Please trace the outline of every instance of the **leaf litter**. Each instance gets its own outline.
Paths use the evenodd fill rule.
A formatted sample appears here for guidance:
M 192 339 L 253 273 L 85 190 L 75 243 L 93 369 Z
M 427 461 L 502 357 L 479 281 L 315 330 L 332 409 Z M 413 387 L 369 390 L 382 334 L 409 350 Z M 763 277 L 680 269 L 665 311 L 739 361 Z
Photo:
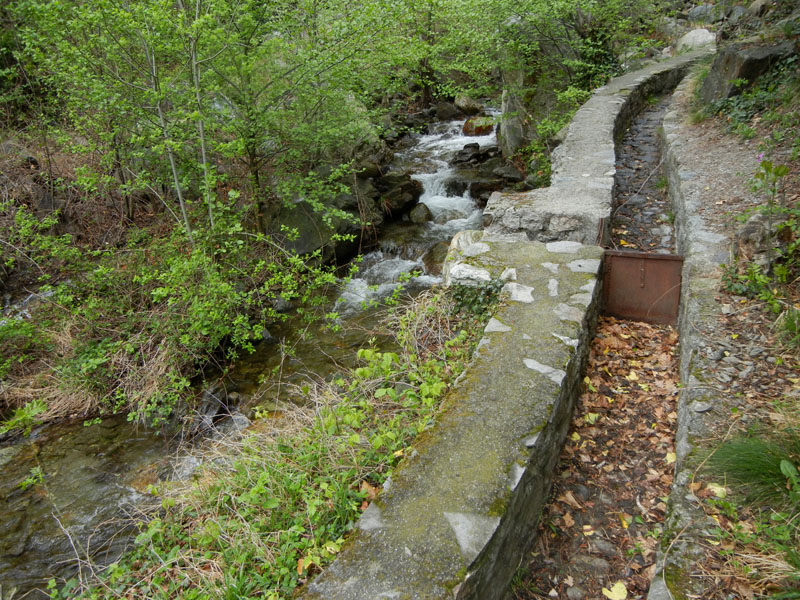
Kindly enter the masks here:
M 602 317 L 592 346 L 583 393 L 579 398 L 555 478 L 550 501 L 542 513 L 537 540 L 523 574 L 516 582 L 514 593 L 517 600 L 553 598 L 629 598 L 633 600 L 646 597 L 655 567 L 655 557 L 673 474 L 675 456 L 674 433 L 677 423 L 678 366 L 677 333 L 670 327 Z

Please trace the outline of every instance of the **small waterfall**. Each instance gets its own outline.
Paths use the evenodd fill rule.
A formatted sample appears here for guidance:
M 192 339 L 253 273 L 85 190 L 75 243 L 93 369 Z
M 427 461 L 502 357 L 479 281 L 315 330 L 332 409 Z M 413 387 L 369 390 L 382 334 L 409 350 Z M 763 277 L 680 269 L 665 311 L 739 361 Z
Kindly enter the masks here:
M 481 228 L 482 213 L 464 185 L 458 185 L 458 171 L 451 166 L 452 159 L 466 144 L 477 143 L 483 148 L 497 145 L 495 133 L 482 136 L 466 136 L 462 134 L 463 120 L 434 124 L 431 134 L 419 136 L 411 147 L 395 156 L 391 169 L 408 173 L 423 185 L 423 193 L 418 202 L 429 209 L 433 219 L 427 223 L 415 224 L 407 220 L 387 226 L 379 242 L 380 249 L 365 256 L 358 273 L 345 287 L 336 303 L 336 310 L 342 317 L 358 313 L 366 305 L 389 296 L 396 288 L 402 278 L 408 279 L 402 284 L 409 292 L 429 287 L 441 281 L 440 277 L 428 271 L 424 257 L 437 245 L 450 240 L 460 230 Z

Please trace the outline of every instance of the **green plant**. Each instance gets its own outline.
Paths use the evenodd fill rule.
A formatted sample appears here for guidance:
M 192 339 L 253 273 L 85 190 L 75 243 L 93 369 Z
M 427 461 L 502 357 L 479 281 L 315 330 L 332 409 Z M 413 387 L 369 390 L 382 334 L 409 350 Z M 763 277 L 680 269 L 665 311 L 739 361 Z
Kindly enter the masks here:
M 34 400 L 28 402 L 23 406 L 15 410 L 11 417 L 0 424 L 0 435 L 12 431 L 19 431 L 25 435 L 29 435 L 33 426 L 38 423 L 37 416 L 45 412 L 48 409 L 46 403 L 40 400 Z
M 770 502 L 774 504 L 800 507 L 796 484 L 797 480 L 796 467 L 793 476 L 787 475 L 790 466 L 800 464 L 800 431 L 788 429 L 777 435 L 771 436 L 757 435 L 740 437 L 722 444 L 708 460 L 713 471 L 740 487 L 749 502 L 762 503 Z
M 31 469 L 26 479 L 19 483 L 18 487 L 24 491 L 33 486 L 43 483 L 44 479 L 44 472 L 40 466 L 36 466 Z
M 102 585 L 89 589 L 76 585 L 69 596 L 99 599 L 125 593 L 162 599 L 184 596 L 191 589 L 195 598 L 262 597 L 273 599 L 292 597 L 296 588 L 335 557 L 366 504 L 371 502 L 416 435 L 431 426 L 448 386 L 465 367 L 475 344 L 489 315 L 461 314 L 447 291 L 425 293 L 409 304 L 392 308 L 387 317 L 387 329 L 396 333 L 397 353 L 369 347 L 358 350 L 358 365 L 331 380 L 296 388 L 297 397 L 305 399 L 280 420 L 271 419 L 263 433 L 254 432 L 211 455 L 199 477 L 172 489 L 154 490 L 162 498 L 160 515 L 141 525 L 134 550 L 104 571 Z
M 494 309 L 504 282 L 497 279 L 477 285 L 453 285 L 451 288 L 451 293 L 455 302 L 457 310 L 471 313 L 475 315 L 482 315 Z

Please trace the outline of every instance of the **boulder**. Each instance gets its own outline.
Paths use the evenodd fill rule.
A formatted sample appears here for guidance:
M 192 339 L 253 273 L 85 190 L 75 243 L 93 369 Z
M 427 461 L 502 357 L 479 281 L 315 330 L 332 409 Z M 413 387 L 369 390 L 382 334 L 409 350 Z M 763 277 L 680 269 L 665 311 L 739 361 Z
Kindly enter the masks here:
M 457 108 L 455 104 L 448 102 L 440 102 L 435 105 L 436 116 L 439 120 L 446 121 L 457 119 L 460 115 L 459 109 Z
M 460 111 L 467 115 L 478 115 L 483 109 L 481 103 L 467 96 L 461 95 L 456 96 L 454 104 Z
M 405 212 L 415 205 L 423 191 L 422 183 L 411 178 L 410 175 L 402 173 L 391 173 L 376 180 L 375 184 L 380 193 L 380 202 L 385 213 L 396 216 Z
M 718 9 L 712 4 L 701 4 L 690 9 L 687 13 L 688 20 L 692 22 L 710 23 L 722 20 L 723 16 L 722 11 Z
M 795 53 L 795 47 L 793 42 L 785 42 L 778 45 L 746 48 L 740 45 L 733 45 L 726 48 L 717 55 L 700 90 L 700 98 L 704 103 L 708 103 L 733 96 L 741 92 L 744 86 L 735 84 L 743 80 L 751 83 L 760 75 L 767 71 L 772 64 Z
M 481 154 L 480 145 L 477 143 L 469 143 L 464 146 L 462 150 L 458 151 L 452 161 L 454 164 L 465 163 L 478 160 Z
M 772 4 L 772 0 L 755 0 L 748 6 L 747 12 L 751 15 L 755 17 L 759 17 L 763 15 Z
M 492 173 L 496 176 L 511 182 L 521 182 L 524 178 L 518 169 L 512 165 L 508 164 L 494 169 Z
M 504 180 L 498 178 L 494 179 L 474 181 L 470 185 L 470 195 L 480 205 L 486 206 L 485 205 L 493 192 L 502 190 L 505 186 Z
M 423 203 L 419 203 L 409 212 L 409 218 L 412 223 L 419 224 L 425 223 L 433 220 L 433 215 L 428 206 Z
M 491 134 L 494 128 L 494 121 L 491 117 L 475 116 L 468 119 L 464 124 L 462 130 L 462 134 L 469 136 L 481 136 Z
M 734 24 L 741 20 L 747 13 L 747 9 L 741 5 L 737 5 L 732 7 L 727 16 L 727 20 L 729 24 Z
M 426 272 L 431 275 L 437 276 L 441 275 L 443 266 L 449 250 L 449 242 L 443 241 L 435 245 L 431 248 L 423 255 L 422 259 Z
M 707 46 L 715 44 L 715 35 L 706 29 L 700 29 L 692 30 L 680 38 L 676 44 L 676 50 L 679 52 L 687 52 Z

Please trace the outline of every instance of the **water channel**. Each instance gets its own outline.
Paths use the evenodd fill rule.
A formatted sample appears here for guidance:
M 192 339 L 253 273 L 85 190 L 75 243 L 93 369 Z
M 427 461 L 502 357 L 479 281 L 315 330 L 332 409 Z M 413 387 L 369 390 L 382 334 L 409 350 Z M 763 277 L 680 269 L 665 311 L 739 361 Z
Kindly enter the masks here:
M 187 476 L 198 462 L 178 446 L 177 437 L 130 423 L 122 416 L 116 416 L 87 427 L 80 421 L 38 426 L 30 436 L 0 445 L 0 511 L 0 598 L 44 598 L 48 578 L 66 579 L 90 568 L 88 559 L 99 564 L 112 562 L 132 539 L 134 518 L 150 505 L 150 487 L 173 477 Z M 462 133 L 463 120 L 431 124 L 428 135 L 407 136 L 400 146 L 390 169 L 410 173 L 424 185 L 420 202 L 428 207 L 432 220 L 418 224 L 405 219 L 386 226 L 376 249 L 364 256 L 356 276 L 342 287 L 333 307 L 341 316 L 341 331 L 335 332 L 318 325 L 307 335 L 297 335 L 298 324 L 290 321 L 271 330 L 272 338 L 258 346 L 256 352 L 242 359 L 224 381 L 226 397 L 237 402 L 241 411 L 216 423 L 229 432 L 248 423 L 246 416 L 255 405 L 270 410 L 280 410 L 282 384 L 308 377 L 324 377 L 355 362 L 356 349 L 364 346 L 373 334 L 377 308 L 370 307 L 393 292 L 400 281 L 409 295 L 438 283 L 441 264 L 450 238 L 460 230 L 481 228 L 481 210 L 464 183 L 475 178 L 474 168 L 452 166 L 455 155 L 468 144 L 479 144 L 481 150 L 496 146 L 495 134 L 465 137 Z M 294 347 L 291 353 L 284 352 L 287 345 Z

